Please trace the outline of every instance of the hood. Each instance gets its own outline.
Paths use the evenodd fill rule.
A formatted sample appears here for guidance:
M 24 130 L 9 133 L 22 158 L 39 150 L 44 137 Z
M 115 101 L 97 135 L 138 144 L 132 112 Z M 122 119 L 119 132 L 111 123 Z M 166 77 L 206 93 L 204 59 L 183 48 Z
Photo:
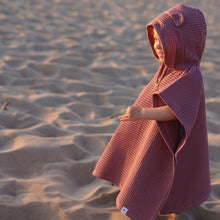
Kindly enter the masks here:
M 200 63 L 205 46 L 206 36 L 207 32 L 205 19 L 203 13 L 198 9 L 187 6 L 183 4 L 179 4 L 169 9 L 158 16 L 147 25 L 147 33 L 150 44 L 156 59 L 160 60 L 159 59 L 154 49 L 153 44 L 154 46 L 153 28 L 155 28 L 157 32 L 160 37 L 164 52 L 164 64 L 169 67 L 176 68 L 176 69 L 189 68 L 193 65 L 199 65 Z

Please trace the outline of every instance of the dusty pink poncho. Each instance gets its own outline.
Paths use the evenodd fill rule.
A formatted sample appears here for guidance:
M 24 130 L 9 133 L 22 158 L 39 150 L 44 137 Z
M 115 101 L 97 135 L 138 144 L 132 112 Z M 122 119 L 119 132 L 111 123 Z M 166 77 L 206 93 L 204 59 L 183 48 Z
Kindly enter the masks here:
M 165 56 L 164 62 L 151 81 L 142 91 L 134 104 L 146 108 L 157 107 L 167 105 L 179 120 L 166 122 L 151 120 L 125 121 L 120 123 L 113 136 L 97 164 L 93 172 L 94 176 L 110 181 L 119 186 L 120 190 L 116 200 L 116 205 L 121 212 L 135 220 L 152 220 L 156 218 L 159 212 L 163 214 L 179 212 L 197 206 L 207 199 L 211 191 L 210 181 L 209 158 L 206 121 L 204 88 L 203 81 L 200 69 L 200 62 L 204 50 L 206 37 L 206 25 L 204 17 L 200 10 L 180 4 L 163 13 L 157 17 L 147 25 L 147 30 L 148 36 L 154 55 L 158 60 L 158 57 L 153 48 L 154 40 L 152 33 L 152 27 L 154 27 L 160 36 Z

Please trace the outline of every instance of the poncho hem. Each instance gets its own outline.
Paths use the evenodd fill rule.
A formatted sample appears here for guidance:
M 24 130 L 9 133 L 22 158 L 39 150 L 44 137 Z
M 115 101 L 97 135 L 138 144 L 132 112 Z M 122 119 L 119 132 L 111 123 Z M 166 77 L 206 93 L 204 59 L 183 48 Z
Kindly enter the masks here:
M 206 195 L 202 197 L 202 199 L 190 205 L 175 209 L 168 211 L 164 212 L 160 212 L 160 210 L 158 214 L 171 214 L 175 213 L 182 212 L 195 207 L 198 206 L 204 202 L 209 196 L 212 191 L 211 189 Z M 109 178 L 104 176 L 100 174 L 96 171 L 95 172 L 94 170 L 93 175 L 99 178 L 103 179 L 107 181 L 109 181 L 118 186 L 121 191 L 122 185 L 119 183 L 114 179 Z M 130 216 L 130 212 L 129 215 L 125 215 L 130 217 L 133 218 L 132 213 Z M 118 201 L 116 205 L 120 203 Z M 122 204 L 120 207 L 116 207 L 118 208 L 122 207 Z
M 184 206 L 184 207 L 180 209 L 180 207 L 178 210 L 178 208 L 171 211 L 161 212 L 159 213 L 162 214 L 170 214 L 174 213 L 181 212 L 185 211 L 198 206 L 204 202 L 205 201 L 206 201 L 212 191 L 211 189 L 206 195 L 202 197 L 202 199 L 196 202 L 191 205 L 187 206 Z

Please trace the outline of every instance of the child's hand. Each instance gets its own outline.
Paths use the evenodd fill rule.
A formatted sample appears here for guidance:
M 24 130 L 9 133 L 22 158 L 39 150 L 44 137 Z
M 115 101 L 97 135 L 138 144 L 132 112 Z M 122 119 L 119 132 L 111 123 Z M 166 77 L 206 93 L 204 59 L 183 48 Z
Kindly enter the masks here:
M 125 114 L 121 116 L 119 116 L 119 119 L 122 121 L 139 120 L 143 118 L 143 111 L 142 113 L 143 108 L 139 106 L 132 106 L 128 107 Z

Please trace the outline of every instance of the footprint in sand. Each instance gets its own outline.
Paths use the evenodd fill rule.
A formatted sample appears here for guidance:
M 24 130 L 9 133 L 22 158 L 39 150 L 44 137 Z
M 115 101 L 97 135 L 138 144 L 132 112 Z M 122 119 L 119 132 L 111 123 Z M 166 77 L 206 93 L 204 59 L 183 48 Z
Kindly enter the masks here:
M 43 75 L 44 76 L 50 77 L 53 76 L 57 75 L 60 71 L 60 70 L 56 65 L 52 64 L 48 64 L 36 63 L 31 63 L 31 62 L 26 66 L 28 67 L 33 69 L 33 70 L 37 71 Z
M 66 106 L 68 107 L 68 108 L 80 117 L 85 120 L 93 120 L 95 117 L 95 111 L 93 107 L 89 104 L 82 103 L 78 103 L 74 102 L 76 103 L 72 103 Z
M 35 117 L 34 116 L 21 113 L 10 113 L 2 111 L 0 113 L 0 125 L 5 129 L 24 129 L 32 127 L 40 123 L 41 121 Z
M 87 152 L 91 154 L 92 155 L 100 154 L 104 149 L 109 139 L 109 135 L 103 134 L 105 135 L 98 134 L 100 135 L 96 135 L 90 134 L 92 135 L 86 134 L 81 134 L 74 136 L 73 143 L 78 145 L 79 146 Z
M 52 95 L 54 96 L 46 95 L 48 96 L 37 98 L 35 99 L 35 103 L 39 104 L 43 106 L 50 107 L 48 106 L 57 107 L 64 105 L 67 105 L 69 103 L 73 101 L 74 100 L 70 97 L 66 97 L 61 95 Z
M 76 97 L 77 101 L 83 102 L 86 103 L 91 103 L 97 105 L 104 105 L 108 104 L 108 100 L 106 96 L 101 93 L 89 92 L 90 93 L 86 92 L 79 92 L 81 93 L 77 93 Z

